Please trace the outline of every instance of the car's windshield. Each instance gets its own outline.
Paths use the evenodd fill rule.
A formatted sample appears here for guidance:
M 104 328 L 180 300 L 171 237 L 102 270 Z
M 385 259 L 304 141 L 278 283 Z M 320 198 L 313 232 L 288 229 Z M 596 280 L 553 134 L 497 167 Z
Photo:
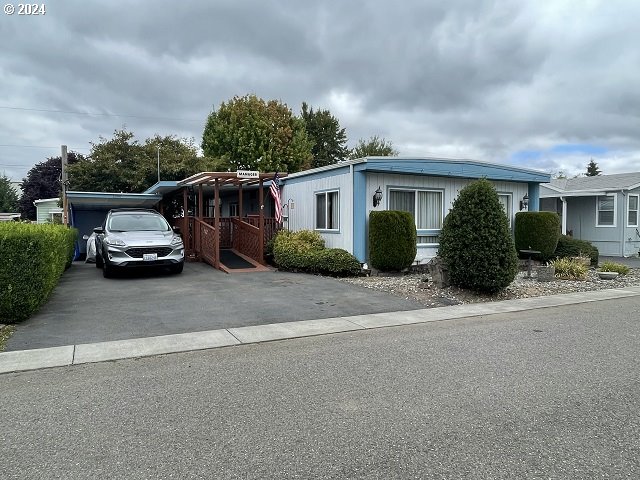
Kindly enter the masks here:
M 123 215 L 114 215 L 110 217 L 107 227 L 110 231 L 120 232 L 131 231 L 167 231 L 171 229 L 165 219 L 158 215 L 148 214 L 125 214 Z

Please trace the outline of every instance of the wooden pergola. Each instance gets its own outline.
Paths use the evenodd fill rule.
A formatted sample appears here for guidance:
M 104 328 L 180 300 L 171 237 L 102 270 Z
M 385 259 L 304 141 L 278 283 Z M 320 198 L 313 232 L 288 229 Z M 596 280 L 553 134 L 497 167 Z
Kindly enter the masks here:
M 193 226 L 194 246 L 198 256 L 216 268 L 221 270 L 220 257 L 220 188 L 231 185 L 238 187 L 238 207 L 240 214 L 239 218 L 230 218 L 234 250 L 262 265 L 266 265 L 264 258 L 264 237 L 265 229 L 264 206 L 264 180 L 274 180 L 276 173 L 240 172 L 201 172 L 178 182 L 178 186 L 183 187 L 184 228 L 188 226 L 188 199 L 187 188 L 191 187 L 197 190 L 198 197 L 197 204 L 197 217 L 195 217 Z M 257 226 L 243 219 L 243 186 L 259 184 L 258 192 L 259 212 Z M 214 212 L 213 225 L 204 221 L 203 213 L 203 191 L 205 186 L 212 186 L 214 191 Z M 279 178 L 286 177 L 286 174 L 278 174 Z

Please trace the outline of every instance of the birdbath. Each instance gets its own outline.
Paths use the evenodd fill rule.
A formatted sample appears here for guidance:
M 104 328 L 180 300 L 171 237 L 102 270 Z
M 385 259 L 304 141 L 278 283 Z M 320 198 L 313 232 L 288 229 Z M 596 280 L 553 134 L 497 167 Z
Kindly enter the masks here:
M 530 249 L 524 249 L 518 251 L 523 254 L 528 255 L 527 268 L 527 278 L 531 278 L 532 260 L 532 255 L 536 255 L 541 254 L 541 251 L 534 250 Z

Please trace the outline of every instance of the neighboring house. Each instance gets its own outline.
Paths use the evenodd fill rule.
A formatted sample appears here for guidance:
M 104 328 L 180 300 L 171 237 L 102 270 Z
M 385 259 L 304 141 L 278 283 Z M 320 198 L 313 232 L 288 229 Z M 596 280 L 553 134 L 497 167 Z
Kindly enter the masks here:
M 0 222 L 9 221 L 16 221 L 20 219 L 21 215 L 20 213 L 0 213 Z
M 512 226 L 516 212 L 521 210 L 523 200 L 528 202 L 531 210 L 537 210 L 539 202 L 539 184 L 550 180 L 550 175 L 536 170 L 479 161 L 430 158 L 366 157 L 292 174 L 283 180 L 282 200 L 287 221 L 284 227 L 293 230 L 309 229 L 318 231 L 325 240 L 327 247 L 346 249 L 364 263 L 368 260 L 368 216 L 372 210 L 402 210 L 410 212 L 416 220 L 417 236 L 417 252 L 416 261 L 423 262 L 435 256 L 439 247 L 438 239 L 444 220 L 460 190 L 475 179 L 486 178 L 494 185 Z M 381 193 L 381 200 L 374 203 L 375 192 Z
M 36 208 L 36 223 L 45 223 L 62 222 L 62 209 L 59 205 L 59 197 L 35 200 L 33 203 Z
M 639 203 L 640 191 L 640 172 L 565 179 L 554 179 L 542 185 L 540 191 L 540 210 L 557 212 L 562 217 L 562 233 L 571 235 L 575 238 L 588 241 L 598 248 L 601 255 L 622 256 L 638 255 L 640 248 Z

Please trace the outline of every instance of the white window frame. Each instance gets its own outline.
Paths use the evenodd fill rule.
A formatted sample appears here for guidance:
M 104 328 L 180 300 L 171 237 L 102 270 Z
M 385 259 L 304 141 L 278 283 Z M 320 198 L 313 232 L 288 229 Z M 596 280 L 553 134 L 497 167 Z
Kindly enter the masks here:
M 611 194 L 599 195 L 595 197 L 595 224 L 596 228 L 615 228 L 617 223 L 616 221 L 617 217 L 617 194 Z M 613 225 L 601 225 L 597 222 L 599 222 L 599 214 L 598 216 L 599 208 L 599 197 L 613 197 L 614 201 L 613 214 Z
M 240 217 L 239 212 L 239 202 L 231 202 L 229 205 L 229 217 Z M 234 208 L 236 211 L 234 216 L 233 212 Z
M 504 193 L 498 192 L 498 197 L 507 197 L 507 211 L 505 212 L 507 216 L 508 220 L 508 224 L 510 229 L 512 228 L 513 205 L 513 194 L 511 193 Z
M 628 194 L 627 199 L 627 204 L 626 221 L 627 227 L 639 227 L 640 205 L 640 194 Z M 629 223 L 629 213 L 632 211 L 636 211 L 636 220 L 635 224 Z M 630 209 L 630 198 L 634 196 L 637 200 L 636 204 L 637 208 L 634 210 Z
M 340 232 L 340 194 L 339 189 L 331 189 L 327 190 L 314 192 L 314 230 L 324 232 Z M 329 217 L 328 213 L 328 193 L 337 193 L 337 201 L 338 209 L 337 216 L 336 220 L 337 226 L 336 228 L 326 228 L 326 223 Z M 317 215 L 317 200 L 319 196 L 325 196 L 325 228 L 320 228 L 317 226 L 318 222 Z
M 390 191 L 397 191 L 414 192 L 414 212 L 418 212 L 418 192 L 432 192 L 441 194 L 442 219 L 442 223 L 444 223 L 445 214 L 444 195 L 444 190 L 431 188 L 405 187 L 388 187 L 387 192 L 387 210 L 390 210 Z M 414 224 L 416 228 L 417 237 L 432 236 L 439 236 L 443 227 L 436 229 L 424 229 L 418 228 L 416 215 L 414 215 Z M 416 243 L 417 247 L 439 247 L 439 242 L 437 243 Z

